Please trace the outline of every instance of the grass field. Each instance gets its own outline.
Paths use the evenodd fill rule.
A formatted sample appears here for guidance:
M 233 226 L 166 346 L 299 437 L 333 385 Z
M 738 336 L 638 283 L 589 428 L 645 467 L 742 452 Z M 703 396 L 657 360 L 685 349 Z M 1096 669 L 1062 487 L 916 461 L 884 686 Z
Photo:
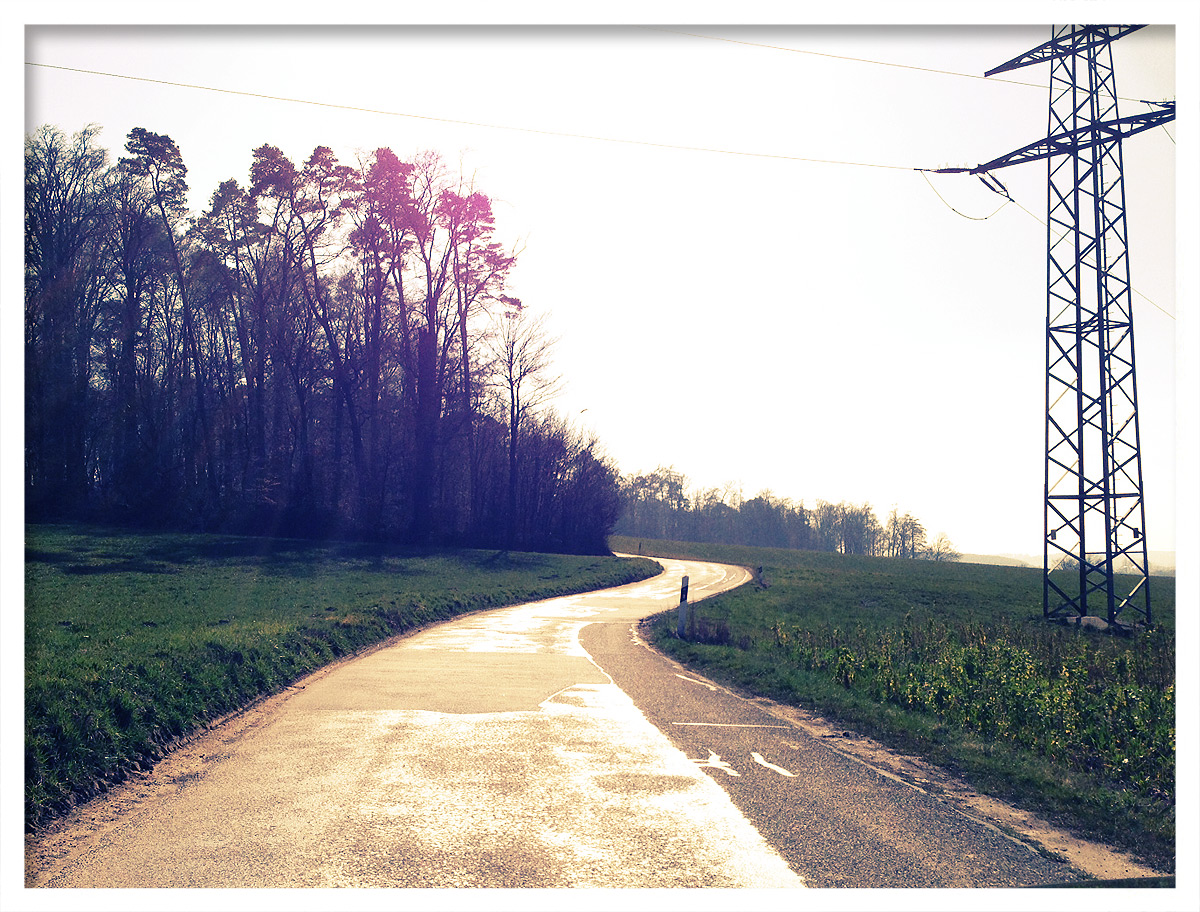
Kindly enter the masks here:
M 652 641 L 670 655 L 739 689 L 820 712 L 896 748 L 919 754 L 964 776 L 976 788 L 1038 812 L 1084 835 L 1124 848 L 1162 870 L 1175 871 L 1175 582 L 1172 576 L 1151 579 L 1155 629 L 1127 639 L 1045 623 L 1042 617 L 1041 569 L 903 560 L 642 540 L 641 552 L 665 557 L 696 558 L 763 568 L 760 582 L 696 605 L 696 624 L 686 640 L 677 639 L 675 612 L 659 616 L 652 627 Z M 638 539 L 613 538 L 612 548 L 637 554 Z
M 391 636 L 471 611 L 617 585 L 654 575 L 659 569 L 652 561 L 487 551 L 422 552 L 353 544 L 330 544 L 211 535 L 146 535 L 70 526 L 26 527 L 25 652 L 26 826 L 33 827 L 161 756 L 174 740 L 336 659 Z

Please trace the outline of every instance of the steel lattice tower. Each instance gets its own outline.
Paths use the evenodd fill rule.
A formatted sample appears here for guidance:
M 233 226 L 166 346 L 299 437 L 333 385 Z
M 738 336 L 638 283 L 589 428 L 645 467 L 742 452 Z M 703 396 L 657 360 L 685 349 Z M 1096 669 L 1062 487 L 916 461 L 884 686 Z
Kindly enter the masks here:
M 1155 111 L 1122 119 L 1118 114 L 1111 42 L 1143 26 L 1054 26 L 1051 41 L 987 72 L 988 76 L 1040 62 L 1051 63 L 1048 137 L 970 171 L 977 174 L 1044 157 L 1048 166 L 1048 198 L 1044 556 L 1044 617 L 1098 615 L 1115 625 L 1124 611 L 1137 616 L 1131 620 L 1149 625 L 1151 617 L 1134 350 L 1133 320 L 1122 164 L 1122 139 L 1174 119 L 1174 102 L 1157 103 Z M 1134 578 L 1127 592 L 1118 574 Z

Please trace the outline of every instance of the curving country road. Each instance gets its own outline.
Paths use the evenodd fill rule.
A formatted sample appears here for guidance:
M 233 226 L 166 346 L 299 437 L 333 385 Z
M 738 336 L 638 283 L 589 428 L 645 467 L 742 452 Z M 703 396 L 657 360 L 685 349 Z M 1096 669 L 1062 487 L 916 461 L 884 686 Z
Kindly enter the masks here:
M 27 887 L 592 887 L 1015 886 L 1072 880 L 1076 873 L 914 788 L 844 757 L 789 723 L 688 672 L 645 647 L 636 636 L 636 621 L 678 604 L 681 576 L 689 575 L 691 602 L 747 581 L 746 570 L 721 565 L 660 559 L 667 572 L 651 580 L 604 591 L 478 613 L 421 632 L 308 678 L 299 686 L 216 729 L 160 763 L 153 773 L 79 810 L 65 826 L 27 843 Z

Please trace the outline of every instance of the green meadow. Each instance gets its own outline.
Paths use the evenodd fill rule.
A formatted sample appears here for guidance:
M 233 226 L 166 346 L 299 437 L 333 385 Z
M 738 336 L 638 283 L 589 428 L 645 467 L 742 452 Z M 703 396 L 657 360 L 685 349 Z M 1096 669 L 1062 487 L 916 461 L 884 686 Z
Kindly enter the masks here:
M 975 788 L 1033 810 L 1085 836 L 1124 848 L 1162 870 L 1175 871 L 1175 685 L 1174 578 L 1152 578 L 1155 628 L 1126 639 L 1046 624 L 1041 617 L 1041 572 L 1037 569 L 842 556 L 835 554 L 642 540 L 644 553 L 736 563 L 759 570 L 756 583 L 698 604 L 687 639 L 678 639 L 674 611 L 653 620 L 650 637 L 664 652 L 738 689 L 816 711 L 901 750 L 918 753 L 966 778 Z M 472 611 L 625 583 L 657 573 L 653 561 L 472 550 L 437 551 L 217 535 L 143 534 L 77 526 L 26 527 L 26 825 L 32 829 L 137 769 L 148 767 L 179 739 L 328 663 L 401 633 Z M 614 551 L 637 552 L 639 540 L 613 537 Z
M 468 612 L 627 583 L 659 572 L 653 561 L 474 550 L 435 551 L 218 535 L 143 534 L 75 526 L 27 526 L 25 572 L 25 713 L 26 827 L 33 828 L 138 769 L 150 766 L 177 740 L 326 664 L 395 635 Z
M 757 583 L 697 604 L 687 638 L 678 638 L 675 612 L 659 615 L 652 624 L 651 641 L 671 656 L 744 692 L 811 709 L 903 751 L 916 753 L 966 778 L 976 789 L 1017 803 L 1083 835 L 1127 850 L 1160 869 L 1175 871 L 1175 578 L 1151 578 L 1154 628 L 1127 638 L 1050 624 L 1043 620 L 1041 569 L 845 556 L 837 554 L 642 540 L 643 554 L 720 561 L 761 569 Z M 637 553 L 638 539 L 613 538 L 613 549 Z

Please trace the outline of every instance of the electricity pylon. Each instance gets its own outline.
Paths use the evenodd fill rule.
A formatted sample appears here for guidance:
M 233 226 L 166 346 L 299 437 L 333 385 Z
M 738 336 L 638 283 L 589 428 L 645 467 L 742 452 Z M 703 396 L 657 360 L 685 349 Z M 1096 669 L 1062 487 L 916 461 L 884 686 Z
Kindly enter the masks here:
M 978 175 L 1031 160 L 1048 160 L 1045 501 L 1044 518 L 1044 618 L 1102 614 L 1114 626 L 1124 611 L 1146 625 L 1152 624 L 1135 371 L 1133 322 L 1122 163 L 1122 139 L 1174 119 L 1174 102 L 1155 103 L 1155 111 L 1124 118 L 1119 117 L 1110 43 L 1144 25 L 1087 26 L 1053 26 L 1051 41 L 984 73 L 988 76 L 1041 62 L 1050 62 L 1049 123 L 1047 137 L 969 171 Z M 1117 573 L 1133 576 L 1133 586 L 1122 595 L 1118 589 Z

